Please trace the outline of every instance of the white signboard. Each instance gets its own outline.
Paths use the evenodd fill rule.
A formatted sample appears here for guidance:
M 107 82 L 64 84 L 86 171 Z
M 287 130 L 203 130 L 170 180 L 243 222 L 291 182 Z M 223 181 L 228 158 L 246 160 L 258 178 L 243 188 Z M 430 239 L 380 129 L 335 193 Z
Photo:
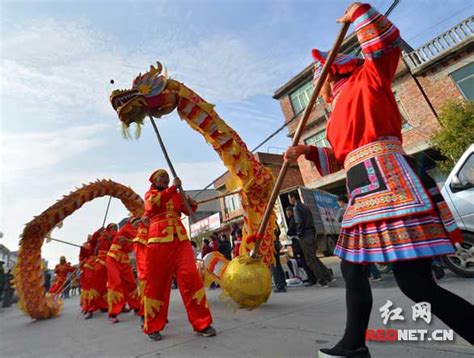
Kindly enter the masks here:
M 216 213 L 199 221 L 191 225 L 191 236 L 195 236 L 202 232 L 207 231 L 209 231 L 217 229 L 220 227 L 220 214 Z

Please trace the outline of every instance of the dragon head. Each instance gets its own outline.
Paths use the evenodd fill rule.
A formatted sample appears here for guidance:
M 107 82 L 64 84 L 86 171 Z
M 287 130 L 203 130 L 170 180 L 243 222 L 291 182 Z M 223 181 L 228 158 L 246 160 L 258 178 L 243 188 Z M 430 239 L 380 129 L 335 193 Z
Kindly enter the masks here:
M 142 75 L 141 73 L 136 77 L 132 84 L 132 88 L 124 90 L 114 90 L 110 96 L 110 101 L 114 109 L 117 113 L 122 124 L 122 129 L 125 139 L 130 137 L 128 130 L 131 123 L 136 123 L 137 126 L 136 137 L 140 136 L 140 130 L 146 116 L 160 117 L 173 111 L 178 106 L 178 99 L 179 83 L 168 78 L 166 68 L 162 75 L 163 66 L 157 61 L 157 67 L 150 65 L 150 70 Z

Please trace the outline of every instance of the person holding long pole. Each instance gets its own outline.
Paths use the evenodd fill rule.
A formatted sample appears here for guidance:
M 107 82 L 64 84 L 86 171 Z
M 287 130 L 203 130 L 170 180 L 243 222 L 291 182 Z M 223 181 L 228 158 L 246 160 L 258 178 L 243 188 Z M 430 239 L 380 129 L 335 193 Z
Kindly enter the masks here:
M 75 271 L 75 267 L 68 262 L 66 260 L 65 256 L 61 256 L 59 264 L 56 265 L 54 271 L 56 276 L 52 286 L 48 292 L 54 296 L 61 295 L 64 287 L 66 283 L 68 274 L 70 274 Z
M 111 247 L 112 241 L 116 234 L 119 227 L 114 223 L 109 223 L 106 228 L 100 228 L 99 231 L 98 241 L 93 255 L 97 257 L 93 267 L 94 267 L 94 274 L 90 285 L 89 298 L 86 312 L 83 318 L 88 319 L 92 318 L 93 312 L 99 310 L 107 313 L 108 309 L 107 271 L 106 262 L 107 253 Z
M 393 262 L 395 278 L 402 292 L 415 302 L 429 302 L 433 313 L 467 341 L 474 345 L 474 331 L 471 326 L 474 319 L 474 309 L 472 304 L 437 285 L 431 274 L 431 258 L 436 256 L 454 253 L 453 243 L 462 241 L 461 234 L 455 223 L 432 178 L 418 168 L 414 160 L 405 155 L 402 148 L 401 117 L 391 87 L 401 54 L 399 30 L 386 18 L 368 4 L 353 3 L 338 22 L 345 24 L 354 23 L 356 34 L 365 59 L 347 55 L 339 55 L 332 65 L 330 73 L 323 86 L 322 97 L 327 102 L 332 102 L 333 110 L 327 125 L 327 136 L 332 148 L 298 145 L 290 147 L 285 154 L 286 161 L 294 161 L 302 155 L 314 163 L 321 175 L 326 175 L 344 168 L 347 174 L 347 184 L 349 191 L 349 204 L 343 218 L 340 236 L 334 253 L 342 258 L 341 269 L 346 285 L 347 322 L 343 337 L 332 349 L 320 349 L 320 357 L 371 357 L 364 341 L 372 307 L 372 295 L 366 271 L 368 264 L 376 262 Z M 313 49 L 313 56 L 321 65 L 326 62 L 326 53 Z M 319 77 L 321 66 L 315 68 L 315 78 Z
M 193 328 L 199 335 L 207 337 L 216 335 L 216 331 L 212 326 L 212 317 L 208 305 L 203 283 L 197 270 L 193 250 L 188 236 L 180 218 L 183 213 L 189 216 L 191 212 L 187 208 L 194 211 L 198 208 L 196 202 L 178 193 L 178 189 L 181 185 L 180 179 L 175 177 L 170 187 L 169 185 L 170 179 L 168 173 L 162 168 L 152 173 L 149 179 L 151 186 L 145 196 L 145 212 L 142 218 L 143 223 L 148 229 L 144 299 L 144 310 L 145 316 L 144 331 L 150 340 L 157 341 L 162 339 L 161 333 L 167 322 L 167 318 L 172 280 L 175 276 L 187 312 L 188 318 Z
M 108 319 L 111 324 L 118 323 L 118 314 L 122 312 L 126 304 L 138 314 L 140 306 L 140 299 L 132 268 L 130 261 L 129 254 L 133 249 L 133 239 L 135 238 L 140 218 L 131 216 L 114 237 L 106 258 L 108 298 Z

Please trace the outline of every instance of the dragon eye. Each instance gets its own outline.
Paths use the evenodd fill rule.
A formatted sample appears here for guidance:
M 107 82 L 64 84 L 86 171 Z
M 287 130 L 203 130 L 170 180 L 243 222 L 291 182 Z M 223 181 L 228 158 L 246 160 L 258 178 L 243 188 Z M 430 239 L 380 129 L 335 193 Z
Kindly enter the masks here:
M 150 96 L 151 95 L 155 96 L 159 94 L 165 89 L 167 81 L 163 75 L 155 77 L 152 81 L 151 86 Z

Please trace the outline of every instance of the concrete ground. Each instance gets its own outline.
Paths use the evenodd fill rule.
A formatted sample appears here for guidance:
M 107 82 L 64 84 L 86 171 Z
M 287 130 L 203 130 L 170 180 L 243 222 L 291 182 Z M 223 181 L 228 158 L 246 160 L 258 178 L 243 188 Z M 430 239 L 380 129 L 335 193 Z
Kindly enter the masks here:
M 159 342 L 148 341 L 139 328 L 139 319 L 131 313 L 121 315 L 119 324 L 111 325 L 106 322 L 106 314 L 100 313 L 90 320 L 84 322 L 79 311 L 77 298 L 65 300 L 63 312 L 58 318 L 42 321 L 32 321 L 15 307 L 0 310 L 0 357 L 161 357 L 188 357 L 192 358 L 213 357 L 316 357 L 317 348 L 332 346 L 339 338 L 345 322 L 344 284 L 340 275 L 338 261 L 335 257 L 324 260 L 334 271 L 338 279 L 329 289 L 313 287 L 307 288 L 300 287 L 292 288 L 286 293 L 273 294 L 268 303 L 256 310 L 237 310 L 234 305 L 219 298 L 220 290 L 208 290 L 208 298 L 218 336 L 211 338 L 195 336 L 187 320 L 178 290 L 173 290 L 169 316 L 169 324 L 163 332 L 163 340 Z M 392 275 L 387 274 L 381 282 L 373 282 L 374 305 L 369 329 L 390 328 L 401 329 L 416 328 L 432 330 L 447 327 L 435 317 L 429 325 L 422 321 L 412 322 L 411 317 L 411 302 L 403 296 L 397 288 Z M 474 349 L 460 337 L 456 337 L 454 342 L 422 342 L 368 343 L 372 357 L 396 357 L 457 358 L 474 356 Z M 473 303 L 474 299 L 473 280 L 460 278 L 447 270 L 447 275 L 439 284 Z M 403 309 L 406 320 L 394 325 L 384 326 L 378 309 L 389 299 Z

